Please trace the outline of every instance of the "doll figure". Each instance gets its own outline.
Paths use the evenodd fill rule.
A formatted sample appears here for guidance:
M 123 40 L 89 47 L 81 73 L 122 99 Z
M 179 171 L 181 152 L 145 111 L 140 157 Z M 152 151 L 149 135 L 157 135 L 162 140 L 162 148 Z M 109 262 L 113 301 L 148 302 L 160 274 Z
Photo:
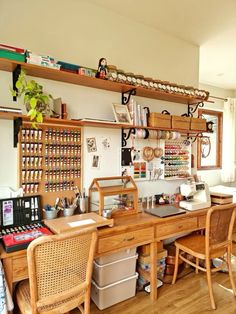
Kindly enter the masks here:
M 107 62 L 105 58 L 100 58 L 98 68 L 96 75 L 96 78 L 99 78 L 106 79 L 107 73 Z

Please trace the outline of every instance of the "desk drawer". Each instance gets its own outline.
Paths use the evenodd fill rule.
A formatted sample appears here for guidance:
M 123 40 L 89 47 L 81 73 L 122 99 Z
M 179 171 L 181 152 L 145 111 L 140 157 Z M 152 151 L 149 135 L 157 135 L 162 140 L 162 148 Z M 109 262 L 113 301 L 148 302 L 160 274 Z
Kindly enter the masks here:
M 18 281 L 23 280 L 27 278 L 28 278 L 28 274 L 27 257 L 25 256 L 21 256 L 23 257 L 13 258 L 12 262 L 13 274 L 13 281 Z
M 165 224 L 161 224 L 156 226 L 155 233 L 156 238 L 160 239 L 179 234 L 183 232 L 193 231 L 194 230 L 198 228 L 198 222 L 197 217 L 192 217 L 194 218 L 188 218 L 177 221 L 170 222 L 170 221 Z
M 120 248 L 131 247 L 137 245 L 145 244 L 146 241 L 146 243 L 151 242 L 154 237 L 154 230 L 151 226 L 151 228 L 147 228 L 139 230 L 123 233 L 116 235 L 104 238 L 99 239 L 98 242 L 98 249 L 97 253 L 101 253 L 106 252 L 113 251 Z
M 198 227 L 201 228 L 205 228 L 206 224 L 206 216 L 199 216 L 198 219 Z

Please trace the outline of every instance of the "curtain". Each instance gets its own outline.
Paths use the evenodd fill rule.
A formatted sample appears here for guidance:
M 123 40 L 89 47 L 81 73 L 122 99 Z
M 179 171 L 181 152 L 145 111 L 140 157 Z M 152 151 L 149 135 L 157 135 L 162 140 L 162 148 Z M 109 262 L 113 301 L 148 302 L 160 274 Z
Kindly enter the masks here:
M 223 128 L 222 163 L 222 181 L 225 182 L 234 182 L 235 180 L 235 139 L 236 141 L 235 134 L 235 125 L 236 117 L 235 119 L 236 111 L 236 99 L 234 98 L 228 98 L 226 102 L 225 100 L 224 106 L 223 119 Z

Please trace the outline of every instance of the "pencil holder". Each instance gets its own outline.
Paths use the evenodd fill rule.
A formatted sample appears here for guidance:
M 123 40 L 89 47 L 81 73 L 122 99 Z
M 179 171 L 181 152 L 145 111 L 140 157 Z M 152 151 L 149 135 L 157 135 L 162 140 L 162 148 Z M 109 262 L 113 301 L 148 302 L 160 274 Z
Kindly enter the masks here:
M 80 198 L 79 209 L 80 207 L 80 212 L 83 213 L 87 212 L 88 201 L 88 197 L 82 197 L 84 198 Z
M 44 214 L 44 218 L 48 220 L 50 220 L 56 218 L 59 210 L 57 210 L 54 208 L 50 209 L 52 210 L 47 210 L 43 209 Z
M 74 213 L 75 208 L 73 207 L 67 207 L 69 208 L 64 208 L 63 213 L 64 216 L 72 216 Z

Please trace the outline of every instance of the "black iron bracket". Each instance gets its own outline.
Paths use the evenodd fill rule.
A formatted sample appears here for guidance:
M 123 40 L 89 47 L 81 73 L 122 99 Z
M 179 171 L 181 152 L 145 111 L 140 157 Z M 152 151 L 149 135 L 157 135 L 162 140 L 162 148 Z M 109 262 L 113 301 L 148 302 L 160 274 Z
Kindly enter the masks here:
M 126 133 L 126 132 L 122 127 L 122 147 L 125 147 L 127 145 L 127 141 L 130 137 L 131 134 L 135 134 L 136 131 L 135 128 L 131 128 L 127 130 L 129 131 Z
M 202 135 L 204 134 L 200 133 L 195 134 L 197 135 L 189 135 L 188 133 L 187 138 L 189 140 L 191 140 L 191 144 L 193 144 L 198 138 L 207 137 Z
M 17 147 L 18 141 L 18 136 L 20 129 L 20 128 L 22 125 L 22 118 L 15 118 L 13 121 L 13 126 L 14 132 L 13 137 L 14 135 L 13 141 L 14 147 Z
M 17 65 L 15 69 L 12 73 L 13 85 L 13 90 L 17 92 L 18 91 L 16 85 L 16 83 L 18 79 L 19 75 L 21 71 L 21 65 Z M 17 97 L 15 96 L 13 96 L 13 101 L 16 101 L 17 99 Z
M 122 104 L 126 105 L 127 104 L 129 103 L 130 99 L 130 98 L 132 95 L 136 95 L 136 89 L 134 89 L 136 88 L 132 89 L 126 92 L 122 92 Z
M 193 113 L 195 113 L 200 106 L 200 108 L 204 107 L 204 102 L 200 102 L 196 104 L 188 104 L 188 109 L 187 116 L 192 117 L 193 117 Z

